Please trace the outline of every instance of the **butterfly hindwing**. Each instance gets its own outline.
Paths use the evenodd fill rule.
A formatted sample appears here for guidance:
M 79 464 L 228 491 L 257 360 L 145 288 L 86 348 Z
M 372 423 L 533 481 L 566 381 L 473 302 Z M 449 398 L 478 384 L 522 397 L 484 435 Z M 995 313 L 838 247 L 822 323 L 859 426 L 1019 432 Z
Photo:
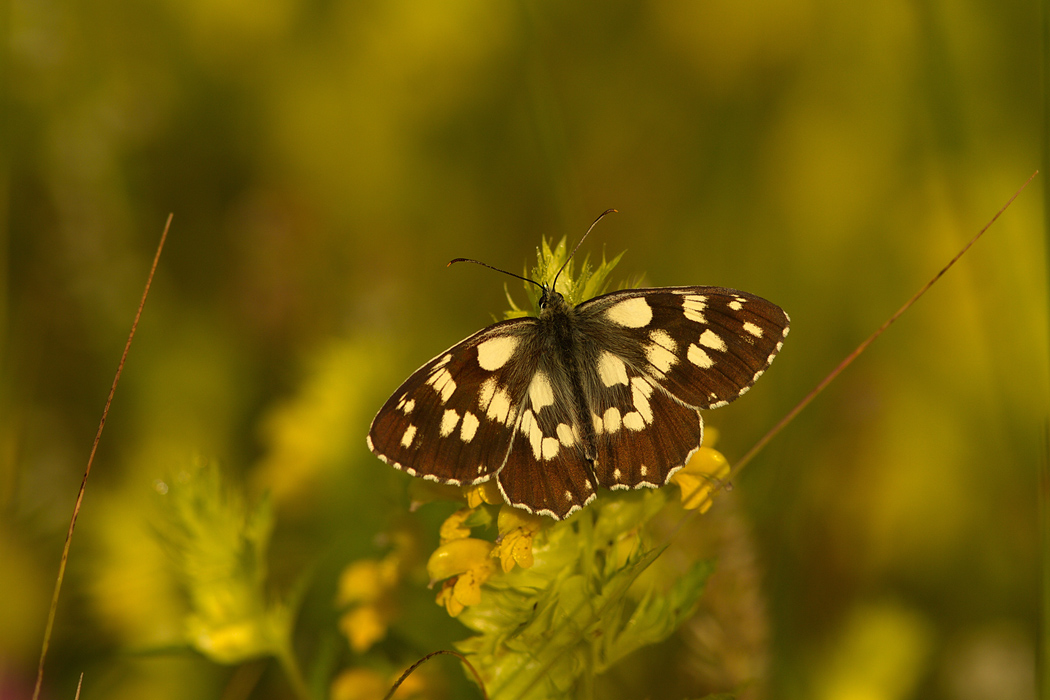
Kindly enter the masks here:
M 595 498 L 596 492 L 587 453 L 571 400 L 555 391 L 555 386 L 564 386 L 556 356 L 544 354 L 530 384 L 523 410 L 516 426 L 514 442 L 498 478 L 499 487 L 508 502 L 534 513 L 545 514 L 560 519 L 586 505 Z
M 605 387 L 605 380 L 618 376 L 603 377 L 600 371 L 597 377 L 602 386 L 592 393 L 594 436 L 596 451 L 594 469 L 598 483 L 605 488 L 616 489 L 645 487 L 654 488 L 664 485 L 672 474 L 684 465 L 702 442 L 702 420 L 698 411 L 677 401 L 656 382 L 625 362 L 617 374 L 621 381 Z M 606 358 L 606 365 L 615 364 L 614 360 Z
M 385 462 L 412 475 L 457 485 L 472 484 L 487 480 L 502 466 L 513 439 L 513 429 L 519 419 L 522 401 L 538 359 L 529 346 L 535 335 L 536 319 L 526 318 L 497 323 L 475 334 L 432 359 L 409 377 L 378 412 L 369 431 L 368 442 L 370 449 Z

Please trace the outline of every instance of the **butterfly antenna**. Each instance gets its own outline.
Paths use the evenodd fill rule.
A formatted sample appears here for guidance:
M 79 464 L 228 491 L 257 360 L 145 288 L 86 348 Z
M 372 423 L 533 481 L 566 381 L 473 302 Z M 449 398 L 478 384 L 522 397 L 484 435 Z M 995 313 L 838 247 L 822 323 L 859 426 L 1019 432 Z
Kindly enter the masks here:
M 555 276 L 554 280 L 551 285 L 551 290 L 555 289 L 556 282 L 561 273 L 575 254 L 583 242 L 599 221 L 609 214 L 614 213 L 618 213 L 618 210 L 611 208 L 606 210 L 596 218 L 587 230 L 584 235 L 576 245 Z
M 533 284 L 537 286 L 542 290 L 543 289 L 543 285 L 533 280 L 523 276 L 512 273 L 477 260 L 464 258 L 457 258 L 450 261 L 447 266 L 448 267 L 455 263 L 465 262 L 477 264 L 504 274 Z

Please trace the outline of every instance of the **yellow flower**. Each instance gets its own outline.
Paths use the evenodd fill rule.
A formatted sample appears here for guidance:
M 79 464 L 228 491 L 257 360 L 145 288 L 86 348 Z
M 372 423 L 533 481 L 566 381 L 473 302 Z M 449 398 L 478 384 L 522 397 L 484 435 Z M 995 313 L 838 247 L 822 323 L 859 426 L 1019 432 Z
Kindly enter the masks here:
M 472 486 L 463 488 L 468 507 L 475 508 L 484 503 L 495 505 L 503 504 L 505 502 L 497 484 L 494 479 Z
M 513 569 L 515 563 L 524 568 L 530 568 L 533 564 L 532 546 L 534 534 L 544 526 L 544 518 L 509 506 L 502 506 L 497 521 L 500 537 L 499 543 L 492 553 L 492 557 L 499 557 L 502 571 L 507 572 Z
M 363 605 L 352 609 L 341 617 L 339 621 L 339 628 L 347 637 L 353 650 L 358 653 L 362 653 L 368 650 L 374 644 L 385 636 L 389 621 L 377 605 Z
M 353 562 L 345 568 L 340 576 L 336 602 L 339 607 L 354 606 L 340 618 L 339 627 L 347 637 L 353 650 L 359 653 L 366 651 L 385 636 L 388 627 L 398 613 L 392 594 L 400 579 L 401 555 L 395 550 L 381 560 L 366 559 Z
M 364 668 L 354 668 L 345 670 L 338 675 L 331 684 L 329 697 L 333 700 L 383 700 L 388 694 L 401 673 L 399 672 L 386 677 L 373 670 Z M 427 697 L 427 687 L 433 685 L 432 680 L 428 681 L 428 674 L 425 669 L 419 668 L 406 678 L 397 689 L 396 696 L 399 700 Z
M 436 599 L 437 603 L 446 607 L 450 615 L 457 616 L 465 606 L 477 604 L 481 597 L 481 586 L 491 577 L 495 570 L 495 564 L 490 555 L 494 545 L 488 541 L 472 538 L 464 538 L 451 541 L 441 545 L 431 556 L 427 566 L 427 570 L 432 582 L 448 579 L 443 586 Z
M 449 579 L 443 583 L 442 587 L 436 597 L 436 603 L 441 606 L 445 607 L 451 617 L 457 617 L 464 609 L 465 605 L 461 603 L 453 596 L 453 592 L 455 581 L 454 579 Z
M 356 668 L 344 671 L 337 676 L 330 686 L 330 697 L 334 700 L 382 700 L 390 689 L 390 683 L 378 673 L 370 669 Z
M 399 577 L 397 559 L 393 556 L 388 556 L 381 561 L 370 559 L 356 561 L 345 567 L 339 578 L 337 600 L 338 605 L 374 602 L 388 589 L 396 585 Z
M 427 568 L 432 583 L 443 580 L 489 563 L 489 556 L 494 545 L 490 542 L 474 538 L 465 538 L 444 543 L 437 548 L 428 561 Z
M 442 524 L 439 531 L 441 544 L 454 540 L 468 538 L 471 533 L 470 527 L 463 527 L 463 522 L 473 514 L 475 508 L 468 508 L 457 511 L 447 518 Z
M 702 513 L 706 512 L 711 506 L 714 491 L 724 486 L 725 480 L 729 475 L 730 469 L 728 462 L 721 453 L 707 446 L 699 448 L 684 468 L 675 473 L 670 479 L 680 487 L 683 507 L 687 509 L 697 509 Z

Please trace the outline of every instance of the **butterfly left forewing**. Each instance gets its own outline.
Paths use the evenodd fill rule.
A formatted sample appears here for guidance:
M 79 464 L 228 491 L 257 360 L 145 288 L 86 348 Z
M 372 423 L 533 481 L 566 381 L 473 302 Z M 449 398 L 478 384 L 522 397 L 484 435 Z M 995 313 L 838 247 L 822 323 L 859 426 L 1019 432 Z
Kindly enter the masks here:
M 456 485 L 479 483 L 488 479 L 499 470 L 507 456 L 532 372 L 538 361 L 532 348 L 536 326 L 536 319 L 527 318 L 501 322 L 482 330 L 437 356 L 413 373 L 386 402 L 374 419 L 367 440 L 370 449 L 383 461 L 414 476 Z

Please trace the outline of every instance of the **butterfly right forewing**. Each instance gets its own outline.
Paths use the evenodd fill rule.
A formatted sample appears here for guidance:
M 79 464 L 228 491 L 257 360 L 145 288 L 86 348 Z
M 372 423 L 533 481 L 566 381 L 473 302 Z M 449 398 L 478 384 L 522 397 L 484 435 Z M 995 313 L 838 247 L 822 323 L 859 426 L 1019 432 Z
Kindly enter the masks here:
M 658 385 L 682 403 L 700 409 L 713 409 L 727 404 L 747 391 L 768 367 L 781 348 L 789 327 L 789 317 L 780 307 L 752 294 L 724 288 L 696 286 L 625 290 L 597 297 L 577 307 L 580 324 L 617 356 L 655 380 Z M 624 324 L 616 322 L 620 308 L 637 309 L 643 313 Z

